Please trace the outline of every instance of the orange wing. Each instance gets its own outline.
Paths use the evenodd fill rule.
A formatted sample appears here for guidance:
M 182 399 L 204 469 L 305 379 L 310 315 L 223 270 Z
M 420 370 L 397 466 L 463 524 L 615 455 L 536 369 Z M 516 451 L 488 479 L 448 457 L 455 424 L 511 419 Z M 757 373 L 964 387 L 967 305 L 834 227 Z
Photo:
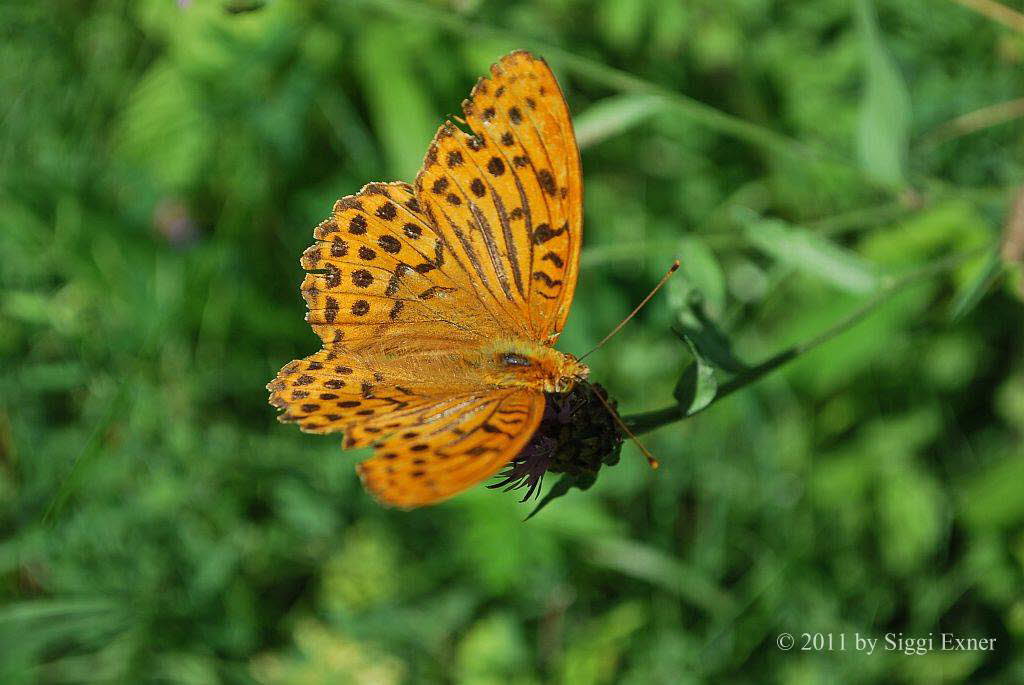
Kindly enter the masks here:
M 453 261 L 451 250 L 422 211 L 408 183 L 370 183 L 357 194 L 336 201 L 332 217 L 321 223 L 313 232 L 318 241 L 304 252 L 300 264 L 309 271 L 302 284 L 302 293 L 308 307 L 307 320 L 326 345 L 344 345 L 345 349 L 355 350 L 380 344 L 383 339 L 417 341 L 426 344 L 478 343 L 509 333 L 505 323 L 484 306 L 460 266 Z
M 563 327 L 575 287 L 582 234 L 582 185 L 578 153 L 567 107 L 551 71 L 543 61 L 518 50 L 491 67 L 492 78 L 480 80 L 462 109 L 477 135 L 467 135 L 449 121 L 437 132 L 415 184 L 373 183 L 336 203 L 331 217 L 315 228 L 316 243 L 304 252 L 301 264 L 308 271 L 301 289 L 308 306 L 307 320 L 325 344 L 319 353 L 287 364 L 268 386 L 282 422 L 297 422 L 305 432 L 346 432 L 345 447 L 375 446 L 375 456 L 358 466 L 365 485 L 381 502 L 407 508 L 440 501 L 494 474 L 527 444 L 541 420 L 546 399 L 540 390 L 495 387 L 468 362 L 469 353 L 499 339 L 526 339 L 552 344 Z
M 413 379 L 393 368 L 389 360 L 369 358 L 336 346 L 287 364 L 267 387 L 271 392 L 270 403 L 285 411 L 277 417 L 280 422 L 297 422 L 304 432 L 320 433 L 347 432 L 344 447 L 359 447 L 371 444 L 385 433 L 405 424 L 388 425 L 366 430 L 361 426 L 377 422 L 380 417 L 419 406 L 428 397 L 432 403 L 439 397 L 452 396 L 479 389 L 477 383 L 455 385 L 444 382 L 444 374 L 439 369 L 431 369 L 435 378 Z
M 384 504 L 409 508 L 441 501 L 493 475 L 517 454 L 531 438 L 542 417 L 546 401 L 542 392 L 526 389 L 488 389 L 478 382 L 430 382 L 430 376 L 416 376 L 415 365 L 397 366 L 384 360 L 326 349 L 303 360 L 290 363 L 269 386 L 272 404 L 285 410 L 278 420 L 299 423 L 303 431 L 319 433 L 346 431 L 345 448 L 375 446 L 375 456 L 357 467 L 368 489 Z M 439 355 L 433 359 L 433 376 L 443 376 L 455 370 L 442 370 L 445 358 Z
M 462 110 L 476 135 L 468 135 L 448 120 L 439 130 L 431 144 L 423 168 L 415 182 L 417 199 L 461 264 L 465 264 L 473 282 L 482 286 L 487 306 L 501 316 L 526 322 L 530 339 L 552 343 L 564 326 L 575 287 L 582 236 L 582 182 L 579 157 L 568 109 L 554 76 L 544 61 L 520 50 L 507 56 L 491 68 L 493 77 L 480 79 Z
M 404 508 L 416 507 L 442 501 L 494 475 L 523 449 L 540 423 L 545 407 L 545 397 L 539 390 L 493 390 L 486 394 L 447 398 L 407 413 L 402 417 L 410 423 L 380 442 L 374 457 L 359 464 L 357 468 L 365 486 L 381 503 Z

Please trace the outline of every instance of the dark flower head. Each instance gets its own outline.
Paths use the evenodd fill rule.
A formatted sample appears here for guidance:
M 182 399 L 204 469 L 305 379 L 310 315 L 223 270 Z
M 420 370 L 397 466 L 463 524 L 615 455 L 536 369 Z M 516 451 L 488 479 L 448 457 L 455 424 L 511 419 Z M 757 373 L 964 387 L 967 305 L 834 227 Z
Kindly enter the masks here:
M 549 471 L 571 475 L 577 483 L 593 483 L 602 465 L 612 465 L 618 462 L 623 439 L 613 418 L 596 393 L 614 408 L 615 402 L 609 399 L 606 390 L 598 384 L 579 382 L 568 393 L 547 393 L 544 417 L 531 440 L 499 476 L 503 480 L 487 487 L 510 489 L 528 488 L 522 502 L 539 493 L 544 474 Z

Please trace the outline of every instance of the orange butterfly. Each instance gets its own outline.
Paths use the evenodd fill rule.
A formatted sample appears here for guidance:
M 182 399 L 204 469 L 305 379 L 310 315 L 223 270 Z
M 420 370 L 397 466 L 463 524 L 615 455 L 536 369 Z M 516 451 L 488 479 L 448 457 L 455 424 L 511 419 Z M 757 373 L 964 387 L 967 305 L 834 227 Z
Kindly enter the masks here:
M 374 456 L 356 467 L 366 488 L 385 504 L 408 508 L 439 502 L 497 473 L 529 442 L 544 414 L 545 393 L 566 392 L 589 375 L 586 365 L 552 347 L 563 327 L 575 289 L 582 236 L 582 181 L 579 156 L 568 107 L 547 63 L 525 51 L 515 51 L 491 67 L 491 77 L 480 79 L 462 108 L 472 136 L 447 121 L 435 135 L 413 187 L 405 183 L 372 183 L 335 204 L 332 216 L 313 231 L 317 242 L 305 251 L 300 264 L 308 271 L 301 288 L 309 310 L 306 318 L 325 345 L 319 353 L 287 364 L 269 385 L 272 405 L 285 410 L 278 418 L 313 433 L 345 432 L 344 447 L 375 446 Z

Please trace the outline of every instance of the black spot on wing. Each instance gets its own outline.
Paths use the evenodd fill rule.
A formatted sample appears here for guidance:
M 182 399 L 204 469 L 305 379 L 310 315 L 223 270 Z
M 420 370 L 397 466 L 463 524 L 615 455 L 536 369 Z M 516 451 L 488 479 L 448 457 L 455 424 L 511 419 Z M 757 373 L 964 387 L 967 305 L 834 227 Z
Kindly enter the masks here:
M 564 262 L 562 258 L 557 254 L 553 252 L 549 251 L 542 257 L 542 261 L 551 261 L 554 265 L 560 269 L 564 266 Z
M 505 165 L 503 161 L 500 157 L 495 156 L 488 161 L 487 166 L 488 171 L 495 177 L 500 176 L 505 172 Z
M 553 279 L 547 274 L 541 271 L 537 271 L 532 274 L 533 280 L 542 281 L 549 287 L 555 287 L 561 285 L 563 281 Z

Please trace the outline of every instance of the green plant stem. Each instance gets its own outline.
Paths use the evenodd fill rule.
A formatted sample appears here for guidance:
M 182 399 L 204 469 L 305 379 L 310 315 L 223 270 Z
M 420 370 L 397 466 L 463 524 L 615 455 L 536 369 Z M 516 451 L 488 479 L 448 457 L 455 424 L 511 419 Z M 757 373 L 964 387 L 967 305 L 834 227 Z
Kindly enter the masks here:
M 639 435 L 694 415 L 704 410 L 735 392 L 755 382 L 770 373 L 852 328 L 901 290 L 952 270 L 969 260 L 991 251 L 992 246 L 988 245 L 981 248 L 951 255 L 934 261 L 899 278 L 892 278 L 861 306 L 835 325 L 812 338 L 782 351 L 759 364 L 721 384 L 714 399 L 704 407 L 689 413 L 686 407 L 676 404 L 660 409 L 622 417 L 623 422 L 633 434 Z

